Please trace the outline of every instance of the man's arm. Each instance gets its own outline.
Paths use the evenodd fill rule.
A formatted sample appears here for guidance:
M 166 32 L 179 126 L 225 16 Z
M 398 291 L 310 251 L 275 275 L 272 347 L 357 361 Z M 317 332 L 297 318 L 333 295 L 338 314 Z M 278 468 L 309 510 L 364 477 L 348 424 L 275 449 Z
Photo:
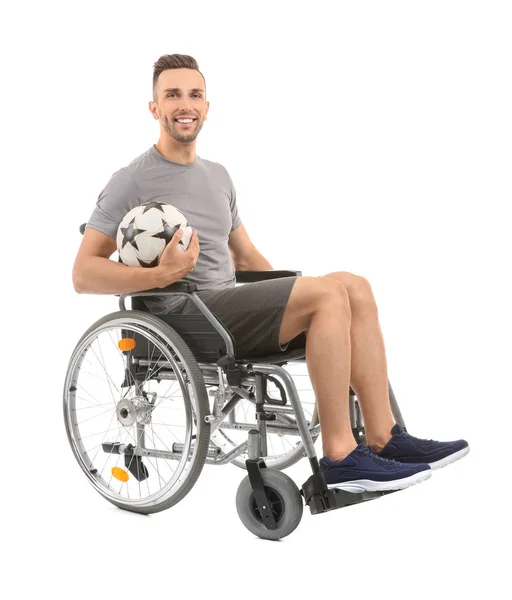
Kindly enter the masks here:
M 87 294 L 118 294 L 142 291 L 162 286 L 159 267 L 147 268 L 136 268 L 111 260 L 110 256 L 116 251 L 116 240 L 92 228 L 86 228 L 72 271 L 72 280 L 76 293 Z
M 240 271 L 263 270 L 273 270 L 267 259 L 261 255 L 250 239 L 244 225 L 242 224 L 230 233 L 228 243 L 235 269 Z
M 255 248 L 251 251 L 244 257 L 242 264 L 235 263 L 235 270 L 240 271 L 252 271 L 269 270 L 273 270 L 272 266 L 264 256 Z

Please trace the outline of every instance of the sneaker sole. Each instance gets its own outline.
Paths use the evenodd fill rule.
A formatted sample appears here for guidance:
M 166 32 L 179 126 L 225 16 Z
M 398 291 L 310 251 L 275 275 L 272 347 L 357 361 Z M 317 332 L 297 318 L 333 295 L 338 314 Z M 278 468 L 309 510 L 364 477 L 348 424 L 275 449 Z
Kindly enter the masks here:
M 458 460 L 468 454 L 470 447 L 468 446 L 461 450 L 442 459 L 432 463 L 428 463 L 431 469 L 437 469 L 441 468 Z
M 424 481 L 432 476 L 431 468 L 417 473 L 408 477 L 391 481 L 376 481 L 363 479 L 326 485 L 330 489 L 334 488 L 356 493 L 367 491 L 377 491 L 396 490 L 403 489 Z

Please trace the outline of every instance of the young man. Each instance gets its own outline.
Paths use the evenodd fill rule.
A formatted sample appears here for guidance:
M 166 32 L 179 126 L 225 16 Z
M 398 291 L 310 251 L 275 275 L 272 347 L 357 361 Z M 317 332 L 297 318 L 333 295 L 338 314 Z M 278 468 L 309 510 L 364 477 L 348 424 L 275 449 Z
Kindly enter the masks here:
M 390 408 L 386 360 L 375 300 L 369 282 L 363 277 L 346 272 L 335 272 L 317 277 L 285 277 L 235 287 L 235 270 L 272 270 L 271 266 L 252 243 L 238 213 L 235 190 L 228 171 L 220 164 L 196 156 L 196 139 L 208 115 L 209 103 L 206 99 L 206 84 L 195 60 L 188 55 L 164 55 L 154 64 L 153 99 L 149 104 L 150 113 L 160 124 L 160 141 L 114 174 L 100 195 L 88 223 L 73 271 L 74 288 L 80 293 L 116 294 L 164 287 L 181 278 L 197 283 L 199 296 L 234 336 L 239 359 L 280 353 L 290 347 L 306 346 L 306 360 L 317 403 L 322 434 L 324 456 L 320 461 L 328 485 L 353 490 L 376 490 L 401 489 L 424 480 L 431 475 L 431 469 L 446 465 L 468 453 L 469 447 L 465 440 L 444 443 L 414 437 L 394 421 Z M 186 216 L 195 233 L 187 252 L 188 268 L 181 270 L 172 262 L 178 260 L 167 245 L 157 267 L 136 269 L 108 260 L 116 249 L 116 234 L 119 223 L 129 210 L 149 200 L 166 202 L 179 208 Z M 143 299 L 153 314 L 199 312 L 194 304 L 185 297 L 162 296 Z M 352 433 L 348 410 L 349 384 L 355 390 L 363 413 L 367 445 L 356 445 Z

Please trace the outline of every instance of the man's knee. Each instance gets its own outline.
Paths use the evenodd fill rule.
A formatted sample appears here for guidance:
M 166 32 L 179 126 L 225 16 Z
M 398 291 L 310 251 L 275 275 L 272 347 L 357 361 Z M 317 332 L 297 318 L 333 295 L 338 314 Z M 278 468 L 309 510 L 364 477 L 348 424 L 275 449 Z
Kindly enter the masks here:
M 304 327 L 303 330 L 308 329 L 312 317 L 315 312 L 320 309 L 331 309 L 339 313 L 344 311 L 350 317 L 350 306 L 349 297 L 344 284 L 335 280 L 323 277 L 301 276 L 295 282 L 290 295 L 285 313 L 293 320 L 299 320 Z
M 345 311 L 350 315 L 350 306 L 349 295 L 345 285 L 341 282 L 333 279 L 322 276 L 316 278 L 322 282 L 317 289 L 317 303 L 316 308 L 323 307 L 332 307 L 333 310 L 340 311 L 340 310 Z

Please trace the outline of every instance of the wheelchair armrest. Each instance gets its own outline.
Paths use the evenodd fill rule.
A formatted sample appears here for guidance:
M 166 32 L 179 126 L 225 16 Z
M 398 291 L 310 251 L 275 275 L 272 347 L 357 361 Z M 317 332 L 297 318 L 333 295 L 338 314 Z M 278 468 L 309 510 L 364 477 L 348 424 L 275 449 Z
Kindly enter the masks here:
M 198 287 L 196 283 L 179 280 L 172 284 L 163 288 L 154 288 L 146 290 L 134 292 L 129 292 L 121 294 L 114 294 L 120 297 L 120 307 L 124 311 L 124 298 L 130 296 L 134 297 L 149 296 L 156 296 L 172 294 L 188 294 L 197 291 Z M 269 270 L 265 271 L 235 271 L 236 283 L 248 283 L 284 277 L 297 276 L 301 276 L 301 271 L 283 270 Z
M 131 296 L 140 296 L 163 295 L 175 293 L 190 293 L 197 290 L 197 284 L 192 282 L 188 282 L 181 279 L 163 288 L 151 288 L 151 289 L 134 292 L 128 292 L 121 294 L 126 297 Z M 120 294 L 115 294 L 116 296 L 120 296 Z
M 302 276 L 302 271 L 284 270 L 262 270 L 258 271 L 235 271 L 236 283 L 246 283 L 262 281 L 277 278 L 295 276 Z
M 180 279 L 175 282 L 174 283 L 162 288 L 153 288 L 146 290 L 134 292 L 128 292 L 121 294 L 114 294 L 120 297 L 119 303 L 120 310 L 125 310 L 125 298 L 130 296 L 133 297 L 156 296 L 175 294 L 189 294 L 196 291 L 198 287 L 196 283 L 184 281 Z
M 120 297 L 119 305 L 121 310 L 125 310 L 125 298 L 129 296 L 136 297 L 157 295 L 178 294 L 188 294 L 197 291 L 197 283 L 189 282 L 182 280 L 178 280 L 172 284 L 163 288 L 154 288 L 142 291 L 134 292 L 129 292 L 115 295 Z M 302 275 L 301 271 L 283 270 L 268 270 L 264 271 L 235 271 L 236 283 L 247 283 L 279 278 L 283 277 L 298 276 Z
M 236 283 L 245 283 L 254 282 L 283 277 L 296 276 L 300 276 L 302 271 L 282 270 L 268 270 L 264 271 L 235 271 Z M 181 279 L 163 288 L 156 288 L 135 292 L 128 292 L 121 295 L 125 297 L 132 296 L 140 296 L 163 295 L 177 293 L 191 293 L 197 291 L 198 287 L 196 283 L 186 281 Z M 120 294 L 115 295 L 120 297 Z

